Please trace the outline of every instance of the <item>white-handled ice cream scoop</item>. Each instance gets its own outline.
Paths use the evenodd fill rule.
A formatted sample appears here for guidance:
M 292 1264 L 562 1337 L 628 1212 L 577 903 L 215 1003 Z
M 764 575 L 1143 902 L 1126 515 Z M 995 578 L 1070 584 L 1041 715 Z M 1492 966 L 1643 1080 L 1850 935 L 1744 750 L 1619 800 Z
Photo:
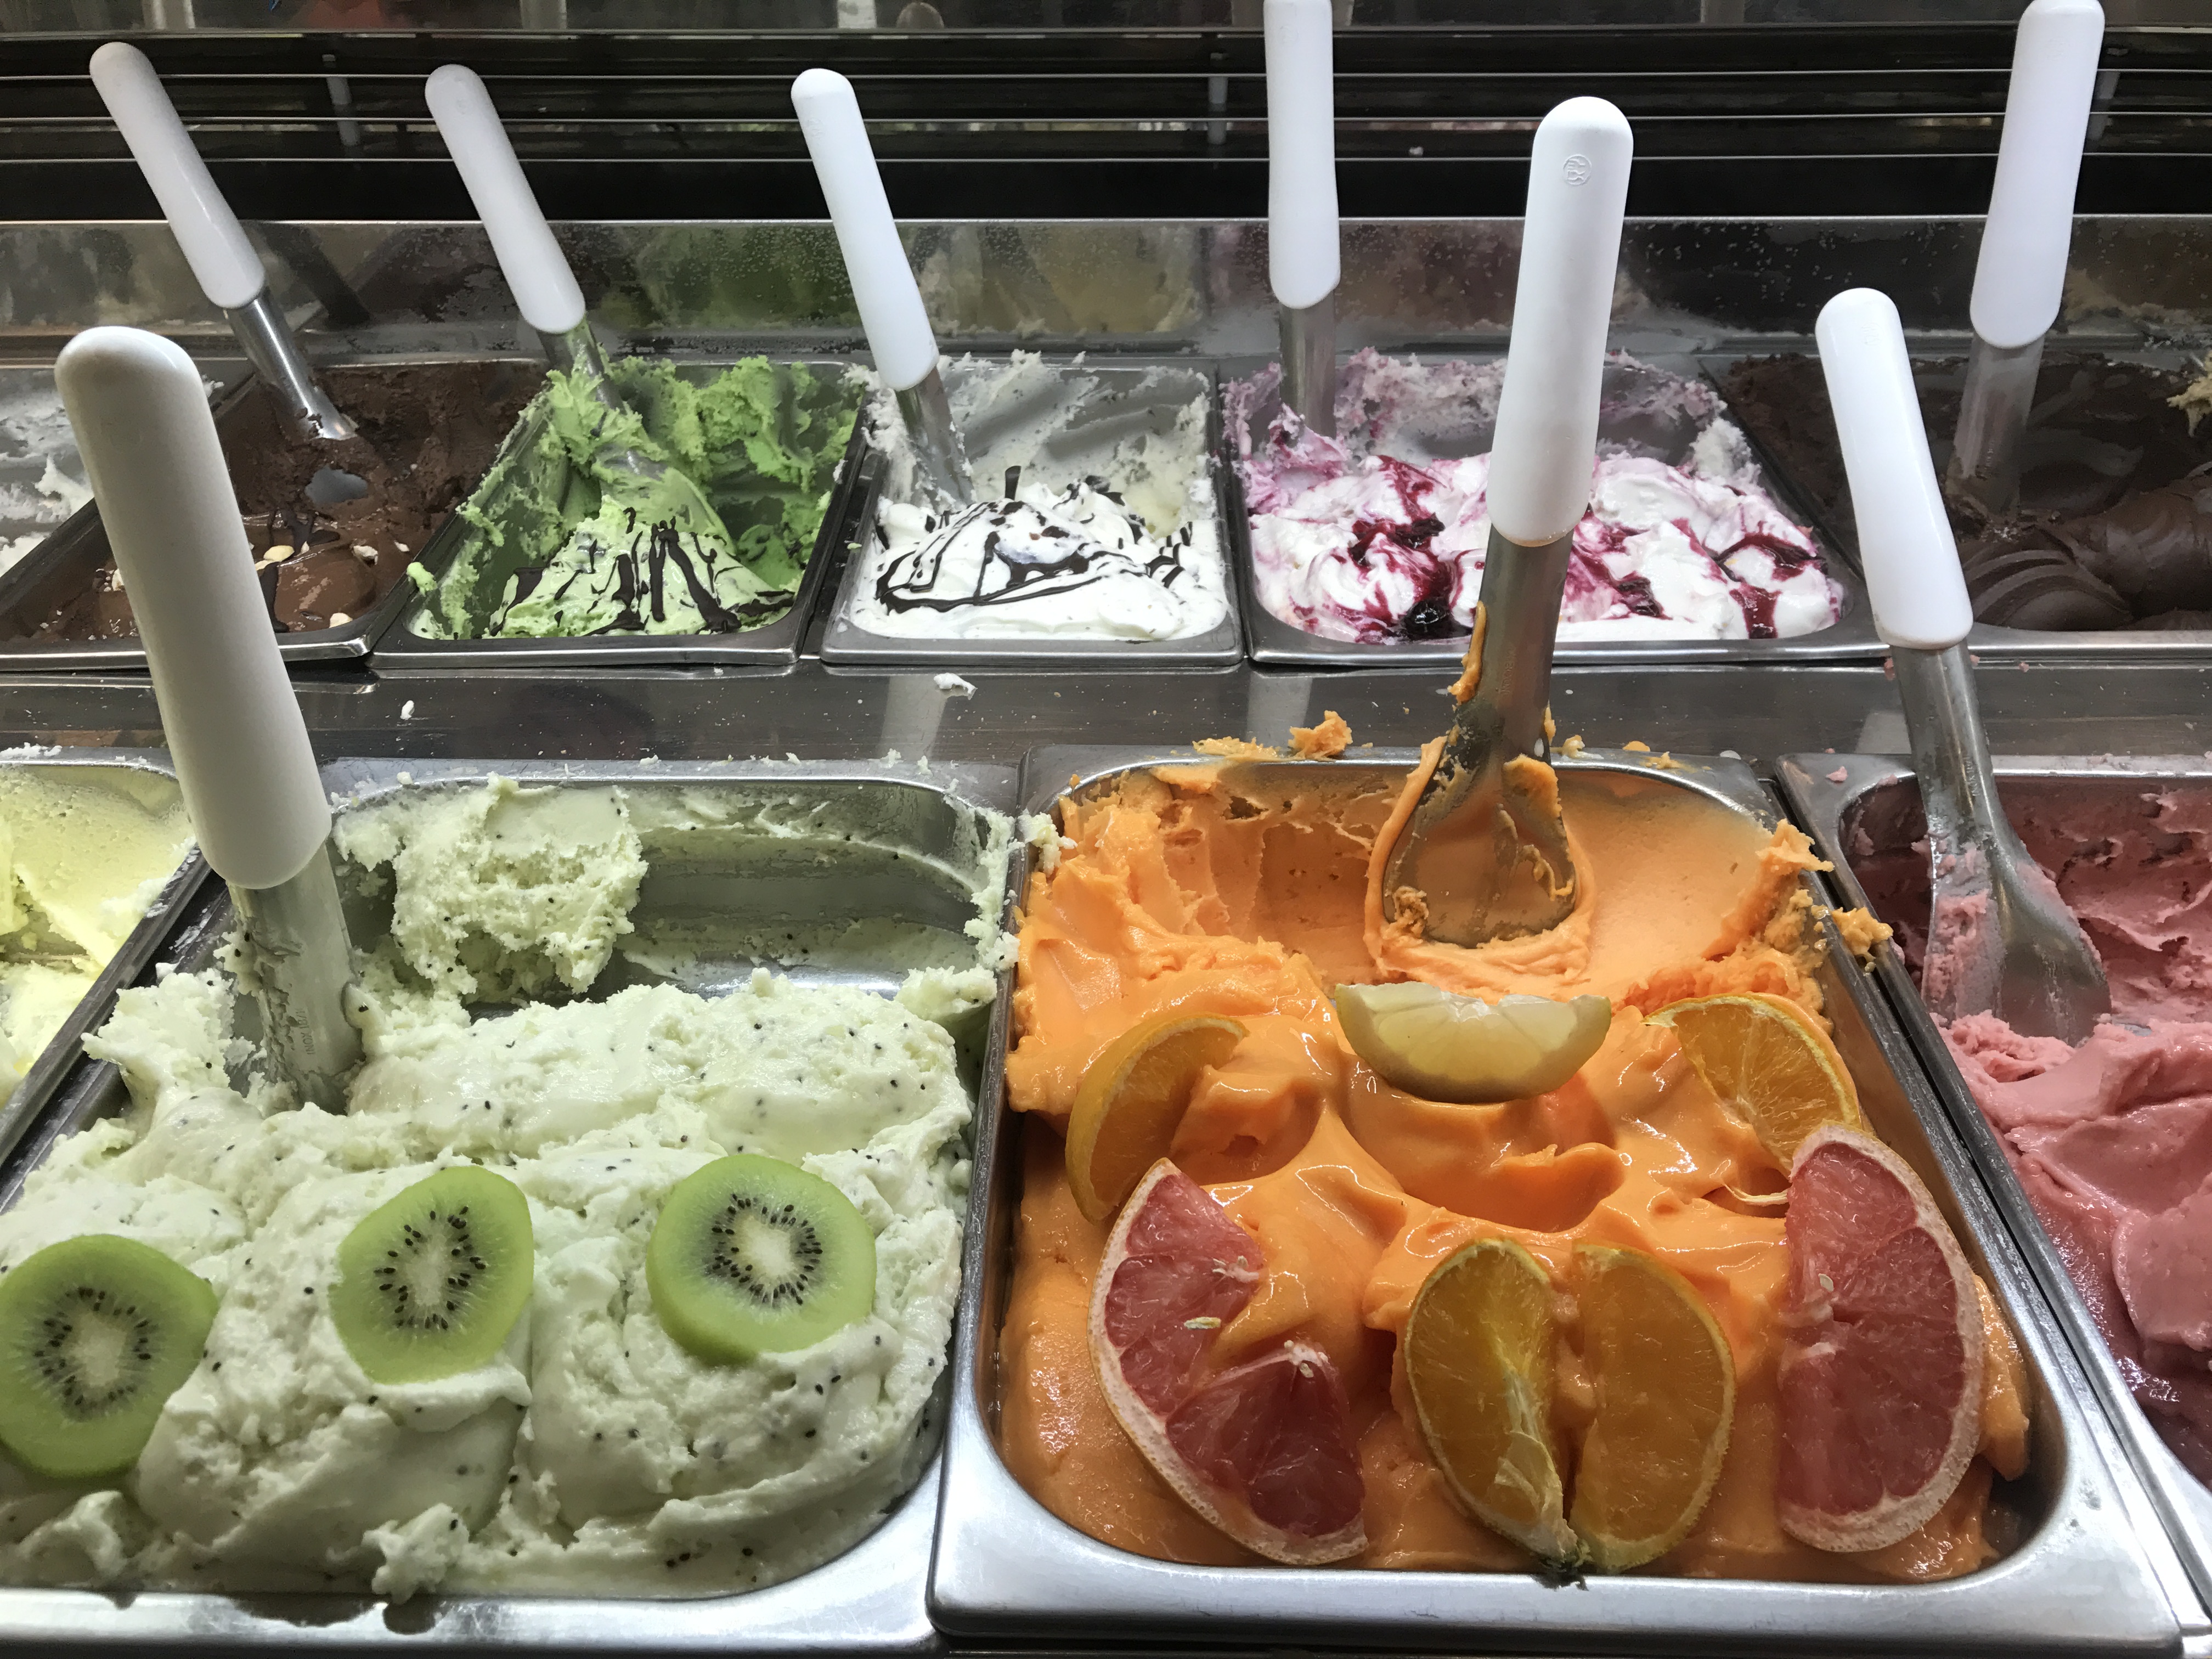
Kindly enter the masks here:
M 2008 513 L 2016 502 L 2021 447 L 2033 404 L 2045 336 L 2059 314 L 2069 252 L 2074 204 L 2102 44 L 2104 17 L 2098 0 L 2033 0 L 2018 24 L 1996 170 L 1970 304 L 1973 335 L 1949 474 L 1957 495 L 1990 517 Z
M 1857 521 L 1863 564 L 1877 628 L 1891 650 L 1928 824 L 1933 905 L 1922 993 L 1941 1018 L 1990 1012 L 2023 1034 L 2083 1041 L 2111 1007 L 2105 973 L 2084 933 L 2006 820 L 1997 793 L 1965 641 L 1972 622 L 1971 605 L 1927 442 L 1898 313 L 1886 294 L 1863 288 L 1837 295 L 1820 313 L 1816 336 Z
M 1382 903 L 1394 921 L 1416 911 L 1426 938 L 1465 945 L 1543 931 L 1562 921 L 1574 903 L 1577 880 L 1548 758 L 1548 675 L 1573 533 L 1590 500 L 1605 352 L 1633 145 L 1629 123 L 1610 102 L 1584 96 L 1558 106 L 1535 134 L 1514 316 L 1487 482 L 1491 529 L 1471 653 L 1476 677 L 1446 738 L 1443 758 L 1386 865 Z
M 337 407 L 307 363 L 269 290 L 265 269 L 189 137 L 150 63 L 138 47 L 117 40 L 96 49 L 90 60 L 91 77 L 153 191 L 203 291 L 222 310 L 250 362 L 279 400 L 289 423 L 301 438 L 338 441 L 355 436 L 356 427 Z
M 939 489 L 963 504 L 973 499 L 969 472 L 939 369 L 937 342 L 912 270 L 900 240 L 851 82 L 834 71 L 815 67 L 802 73 L 793 83 L 791 97 L 829 211 L 877 371 L 892 392 L 923 471 Z
M 602 497 L 616 496 L 653 531 L 727 550 L 729 536 L 719 514 L 688 474 L 640 453 L 623 439 L 630 414 L 608 375 L 605 354 L 589 321 L 580 286 L 534 196 L 481 77 L 463 64 L 446 64 L 433 71 L 426 82 L 426 101 L 494 247 L 495 255 L 526 322 L 538 331 L 556 366 L 567 369 L 605 410 L 597 455 Z
M 243 921 L 271 1057 L 303 1099 L 343 1110 L 343 1079 L 360 1060 L 360 1036 L 344 1017 L 342 997 L 350 977 L 349 950 L 326 844 L 331 819 L 304 721 L 268 622 L 238 507 L 196 365 L 175 343 L 137 329 L 100 325 L 77 335 L 60 354 L 55 373 L 118 568 L 129 592 L 189 817 L 209 864 L 229 883 Z
M 1283 400 L 1311 430 L 1335 435 L 1335 291 L 1341 276 L 1334 139 L 1333 18 L 1330 0 L 1266 0 L 1263 16 L 1267 97 L 1269 276 L 1279 309 Z

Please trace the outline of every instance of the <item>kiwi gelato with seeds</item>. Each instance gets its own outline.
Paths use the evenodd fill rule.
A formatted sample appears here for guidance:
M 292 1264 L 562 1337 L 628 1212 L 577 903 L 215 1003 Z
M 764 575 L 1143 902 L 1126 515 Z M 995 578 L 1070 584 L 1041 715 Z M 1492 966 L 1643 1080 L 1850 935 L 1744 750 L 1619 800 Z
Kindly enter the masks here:
M 501 782 L 488 789 L 421 791 L 342 816 L 337 842 L 351 902 L 386 905 L 390 928 L 358 961 L 366 1058 L 343 1115 L 293 1105 L 240 1030 L 253 1007 L 221 969 L 129 991 L 88 1048 L 122 1068 L 131 1107 L 58 1143 L 0 1224 L 0 1271 L 58 1239 L 102 1231 L 147 1244 L 204 1279 L 221 1298 L 198 1366 L 167 1401 L 137 1466 L 118 1479 L 61 1483 L 0 1456 L 0 1583 L 236 1591 L 505 1592 L 657 1596 L 724 1595 L 781 1582 L 835 1557 L 872 1529 L 933 1455 L 957 1286 L 970 1101 L 958 1078 L 952 1036 L 917 1009 L 963 1011 L 990 978 L 975 962 L 1005 944 L 988 925 L 963 943 L 969 967 L 915 973 L 900 997 L 793 981 L 761 967 L 706 997 L 668 983 L 633 983 L 596 1002 L 575 998 L 630 937 L 641 872 L 693 834 L 736 841 L 866 834 L 820 812 L 732 810 L 700 793 L 528 789 Z M 873 1232 L 877 1275 L 867 1311 L 805 1350 L 714 1364 L 672 1340 L 653 1310 L 647 1249 L 667 1194 L 705 1164 L 738 1152 L 783 1160 L 836 1187 Z M 356 1362 L 328 1307 L 342 1244 L 364 1218 L 439 1170 L 476 1163 L 498 1172 L 528 1199 L 535 1291 L 489 1361 L 431 1380 L 380 1384 Z M 987 821 L 974 885 L 979 915 L 995 915 L 1007 826 Z M 612 875 L 581 896 L 547 846 L 572 833 Z M 560 897 L 547 935 L 526 937 L 532 900 Z

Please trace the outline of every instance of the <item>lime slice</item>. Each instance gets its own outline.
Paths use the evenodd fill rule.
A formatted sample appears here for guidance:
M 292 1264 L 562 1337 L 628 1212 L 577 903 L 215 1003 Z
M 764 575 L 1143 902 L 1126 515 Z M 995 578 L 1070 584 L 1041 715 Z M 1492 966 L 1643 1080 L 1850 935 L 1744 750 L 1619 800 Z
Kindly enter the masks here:
M 1509 994 L 1495 1004 L 1454 994 L 1420 981 L 1377 986 L 1340 985 L 1334 1000 L 1347 1037 L 1359 1057 L 1392 1085 L 1423 1098 L 1454 1103 L 1490 1103 L 1526 1098 L 1561 1086 L 1598 1050 L 1611 1024 L 1611 1005 L 1604 996 L 1586 995 L 1563 1001 L 1531 995 Z

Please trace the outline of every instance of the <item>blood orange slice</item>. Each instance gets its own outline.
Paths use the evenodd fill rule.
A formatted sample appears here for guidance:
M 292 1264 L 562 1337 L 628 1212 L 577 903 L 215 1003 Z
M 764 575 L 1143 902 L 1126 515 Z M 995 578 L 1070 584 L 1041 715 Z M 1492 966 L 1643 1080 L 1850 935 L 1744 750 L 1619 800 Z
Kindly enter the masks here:
M 1267 1270 L 1263 1250 L 1202 1188 L 1163 1158 L 1137 1183 L 1110 1237 L 1094 1288 L 1090 1328 L 1091 1348 L 1107 1398 L 1122 1427 L 1147 1461 L 1197 1514 L 1256 1553 L 1291 1565 L 1312 1565 L 1343 1559 L 1364 1549 L 1364 1492 L 1346 1393 L 1329 1358 L 1318 1350 L 1293 1340 L 1218 1373 L 1206 1364 L 1222 1329 L 1251 1301 Z
M 1777 1501 L 1783 1528 L 1810 1546 L 1838 1553 L 1894 1544 L 1923 1526 L 1949 1498 L 1967 1469 L 1978 1440 L 1984 1362 L 1982 1314 L 1972 1273 L 1926 1189 L 1895 1152 L 1864 1134 L 1831 1124 L 1808 1134 L 1794 1158 L 1786 1231 L 1791 1267 L 1778 1376 L 1782 1440 Z

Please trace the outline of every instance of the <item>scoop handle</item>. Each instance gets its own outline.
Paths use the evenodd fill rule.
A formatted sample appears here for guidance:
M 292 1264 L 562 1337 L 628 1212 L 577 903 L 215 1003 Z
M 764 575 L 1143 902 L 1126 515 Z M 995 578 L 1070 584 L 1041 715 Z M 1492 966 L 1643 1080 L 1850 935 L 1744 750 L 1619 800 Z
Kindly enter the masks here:
M 1887 295 L 1870 288 L 1838 293 L 1824 307 L 1815 325 L 1820 356 L 1835 418 L 1857 526 L 1861 559 L 1878 632 L 1892 646 L 1925 651 L 1942 650 L 1964 641 L 1974 619 L 1956 548 L 1929 453 L 1898 311 Z
M 1341 272 L 1334 134 L 1332 8 L 1328 0 L 1266 0 L 1263 17 L 1267 98 L 1269 275 L 1277 303 L 1287 309 L 1303 310 L 1317 304 L 1337 289 Z
M 1553 542 L 1573 530 L 1589 504 L 1595 465 L 1600 393 L 1633 143 L 1628 122 L 1616 107 L 1602 99 L 1579 96 L 1559 105 L 1544 118 L 1535 135 L 1510 338 L 1489 474 L 1488 501 L 1492 526 L 1514 544 L 1533 546 Z
M 830 215 L 876 368 L 894 392 L 912 389 L 937 368 L 938 349 L 925 306 L 898 235 L 852 84 L 841 74 L 817 67 L 803 72 L 793 83 L 791 98 Z
M 2039 341 L 2057 318 L 2063 295 L 2076 188 L 2102 43 L 2104 19 L 2098 0 L 2033 0 L 2018 25 L 1996 175 L 1969 307 L 1974 332 L 1992 345 L 2014 349 Z
M 193 144 L 148 58 L 133 45 L 114 40 L 98 48 L 90 58 L 90 76 L 157 200 L 203 291 L 212 304 L 226 311 L 244 308 L 266 287 L 266 270 Z
M 210 865 L 229 882 L 250 889 L 270 889 L 296 876 L 325 840 L 331 821 L 305 723 L 280 657 L 200 377 L 193 362 L 174 343 L 143 331 L 107 325 L 82 331 L 61 351 L 54 372 L 147 653 L 154 688 L 191 824 Z
M 425 92 L 430 111 L 484 227 L 505 278 L 526 321 L 542 334 L 563 336 L 585 319 L 585 301 L 567 259 L 544 218 L 481 78 L 463 64 L 446 64 L 428 76 Z

